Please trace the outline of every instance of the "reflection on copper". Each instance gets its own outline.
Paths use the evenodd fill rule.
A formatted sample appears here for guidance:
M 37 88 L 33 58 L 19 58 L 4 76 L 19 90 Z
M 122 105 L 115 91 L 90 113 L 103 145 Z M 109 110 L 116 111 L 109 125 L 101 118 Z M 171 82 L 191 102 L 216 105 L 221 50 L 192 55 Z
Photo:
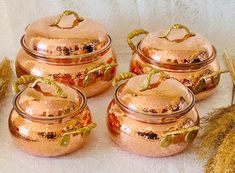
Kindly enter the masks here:
M 143 80 L 143 74 L 130 79 L 125 83 L 116 88 L 114 98 L 110 103 L 107 110 L 107 125 L 111 139 L 125 150 L 139 154 L 152 157 L 160 157 L 173 155 L 179 153 L 187 148 L 197 135 L 199 123 L 199 118 L 197 110 L 194 107 L 195 102 L 193 93 L 178 81 L 174 79 L 167 79 L 157 88 L 151 88 L 146 91 L 138 92 L 137 89 L 140 84 L 139 82 Z M 158 110 L 164 109 L 172 102 L 172 98 L 178 98 L 185 101 L 184 106 L 180 107 L 177 111 L 173 111 L 145 112 L 141 110 L 144 105 L 148 110 L 154 108 Z M 163 94 L 164 88 L 168 88 L 170 92 Z M 136 95 L 130 94 L 130 90 L 135 91 Z M 151 104 L 145 103 L 147 99 Z
M 81 134 L 76 134 L 70 135 L 70 139 L 66 145 L 61 145 L 65 133 L 72 131 L 76 131 L 77 129 L 85 127 L 93 123 L 92 121 L 90 112 L 86 102 L 86 97 L 81 92 L 60 83 L 66 93 L 70 93 L 68 98 L 60 98 L 51 93 L 51 89 L 43 84 L 40 84 L 33 89 L 26 87 L 25 89 L 15 96 L 13 103 L 14 106 L 9 117 L 9 129 L 13 140 L 18 147 L 28 153 L 39 156 L 58 156 L 68 154 L 79 149 L 86 141 L 88 137 Z M 35 96 L 37 100 L 34 99 L 32 104 L 26 101 Z M 59 108 L 61 101 L 64 101 L 64 107 Z M 69 101 L 74 101 L 70 105 Z M 26 111 L 31 107 L 31 111 Z

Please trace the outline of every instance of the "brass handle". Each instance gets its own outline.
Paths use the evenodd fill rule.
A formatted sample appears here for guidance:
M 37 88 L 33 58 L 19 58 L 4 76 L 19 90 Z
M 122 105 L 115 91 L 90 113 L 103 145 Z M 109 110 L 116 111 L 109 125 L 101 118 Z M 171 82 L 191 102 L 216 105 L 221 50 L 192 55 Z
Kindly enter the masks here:
M 150 82 L 151 84 L 151 79 L 154 74 L 160 73 L 161 76 L 160 77 L 157 83 L 154 87 L 156 87 L 163 81 L 170 78 L 170 76 L 163 72 L 163 71 L 152 68 L 148 73 L 147 77 L 145 78 L 143 82 L 141 87 L 141 91 L 144 91 L 148 89 L 152 88 Z
M 104 75 L 107 76 L 110 71 L 110 69 L 117 66 L 119 64 L 114 63 L 116 64 L 104 64 L 102 63 L 96 67 L 89 70 L 88 69 L 85 77 L 85 78 L 83 82 L 83 86 L 86 87 L 91 84 L 93 79 L 93 75 L 100 72 L 100 71 L 104 71 Z M 110 78 L 106 78 L 109 80 L 110 80 Z
M 62 136 L 63 136 L 62 140 L 60 144 L 62 145 L 60 146 L 65 146 L 69 144 L 70 140 L 70 135 L 76 135 L 81 134 L 84 138 L 84 136 L 88 136 L 90 133 L 91 129 L 95 128 L 98 125 L 94 123 L 91 123 L 87 125 L 87 126 L 79 128 L 77 128 L 73 130 L 65 132 Z
M 127 41 L 128 44 L 130 48 L 134 51 L 136 51 L 136 49 L 137 49 L 135 45 L 132 41 L 133 38 L 142 34 L 148 34 L 148 32 L 142 29 L 137 29 L 135 30 L 134 30 L 128 34 Z
M 125 80 L 131 78 L 135 76 L 135 74 L 130 72 L 122 72 L 124 73 L 120 73 L 115 76 L 112 82 L 113 86 L 117 86 L 118 82 L 122 80 Z
M 67 98 L 67 95 L 57 83 L 53 80 L 48 78 L 43 78 L 41 77 L 37 79 L 31 84 L 33 85 L 29 86 L 33 88 L 40 82 L 41 82 L 45 84 L 47 84 L 53 86 L 53 87 L 55 90 L 56 95 L 57 95 L 63 98 Z
M 194 94 L 198 94 L 200 92 L 206 87 L 205 84 L 206 86 L 205 81 L 207 81 L 209 79 L 211 79 L 214 86 L 215 84 L 215 86 L 218 85 L 219 81 L 219 78 L 218 78 L 221 74 L 226 73 L 229 71 L 227 70 L 219 70 L 221 71 L 216 71 L 210 74 L 205 75 L 199 78 L 197 82 L 194 86 L 194 87 L 191 88 Z
M 12 88 L 13 92 L 16 93 L 20 92 L 19 86 L 24 84 L 28 84 L 35 81 L 35 80 L 38 78 L 32 75 L 24 75 L 20 77 L 16 79 L 17 80 L 13 83 Z
M 83 21 L 84 19 L 77 14 L 76 12 L 70 10 L 66 10 L 61 14 L 60 14 L 52 24 L 49 25 L 52 27 L 56 27 L 62 29 L 69 29 L 73 28 L 79 24 L 79 22 Z M 74 15 L 75 19 L 76 18 L 73 22 L 72 26 L 68 27 L 63 27 L 59 26 L 59 24 L 61 20 L 64 16 L 68 16 L 70 15 Z
M 193 36 L 195 36 L 195 34 L 190 31 L 187 27 L 181 24 L 175 24 L 169 28 L 165 33 L 163 36 L 159 36 L 159 38 L 164 38 L 171 42 L 175 42 L 179 43 Z M 168 37 L 171 32 L 173 29 L 184 29 L 187 33 L 182 39 L 178 39 L 170 40 Z
M 221 70 L 213 72 L 213 73 L 202 76 L 202 79 L 206 79 L 218 76 L 218 75 L 229 72 L 229 70 L 228 70 L 224 69 L 226 70 Z
M 22 77 L 16 79 L 15 83 L 13 84 L 12 89 L 15 93 L 18 93 L 20 91 L 19 87 L 20 85 L 32 83 L 33 84 L 29 87 L 33 87 L 32 88 L 36 86 L 38 82 L 42 82 L 49 85 L 53 86 L 55 90 L 55 93 L 59 96 L 65 98 L 67 97 L 67 94 L 65 93 L 64 92 L 54 80 L 48 78 L 38 77 L 31 75 L 25 75 L 21 76 Z
M 190 142 L 195 138 L 197 133 L 199 129 L 199 126 L 191 126 L 193 127 L 183 128 L 181 129 L 168 132 L 166 132 L 163 136 L 160 141 L 160 146 L 163 147 L 168 147 L 172 142 L 172 138 L 175 136 L 180 135 L 184 135 L 184 141 L 186 142 Z

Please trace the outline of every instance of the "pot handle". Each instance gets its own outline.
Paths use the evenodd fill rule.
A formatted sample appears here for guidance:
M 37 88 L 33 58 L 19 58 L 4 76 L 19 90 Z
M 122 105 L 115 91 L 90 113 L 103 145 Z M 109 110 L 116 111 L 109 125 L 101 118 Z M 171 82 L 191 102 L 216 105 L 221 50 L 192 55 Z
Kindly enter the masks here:
M 114 63 L 116 64 L 104 64 L 102 63 L 96 67 L 92 68 L 93 69 L 87 70 L 87 72 L 85 78 L 83 82 L 84 87 L 88 86 L 91 82 L 93 79 L 93 74 L 96 73 L 100 73 L 100 71 L 103 71 L 104 74 L 102 75 L 107 76 L 110 69 L 115 67 L 119 64 Z
M 49 78 L 39 77 L 41 78 L 36 79 L 32 84 L 30 87 L 33 88 L 39 83 L 41 82 L 45 84 L 50 85 L 53 87 L 54 87 L 56 95 L 57 95 L 63 98 L 67 98 L 67 95 L 57 83 L 53 80 Z
M 154 88 L 155 87 L 159 86 L 160 83 L 165 80 L 170 78 L 170 76 L 163 72 L 163 71 L 152 68 L 148 73 L 147 77 L 144 80 L 141 87 L 142 88 L 141 91 L 144 91 L 149 89 L 152 88 L 150 83 L 151 81 L 152 76 L 155 74 L 160 73 L 161 76 L 160 77 L 157 82 L 157 83 L 154 84 Z
M 160 38 L 164 38 L 171 42 L 174 42 L 179 43 L 193 36 L 195 36 L 195 34 L 190 31 L 189 28 L 188 28 L 185 26 L 181 24 L 175 24 L 169 28 L 164 34 L 164 35 L 158 37 Z M 179 39 L 170 40 L 168 37 L 171 32 L 173 29 L 184 29 L 187 33 L 183 38 Z
M 69 29 L 73 28 L 79 24 L 79 22 L 83 21 L 84 19 L 77 14 L 76 12 L 69 10 L 64 10 L 66 11 L 62 11 L 64 12 L 58 16 L 55 21 L 51 24 L 49 25 L 52 27 L 56 27 L 62 29 Z M 76 18 L 73 22 L 72 26 L 68 27 L 63 27 L 59 26 L 59 24 L 61 20 L 64 16 L 68 16 L 70 15 L 74 15 L 75 19 Z
M 134 51 L 136 51 L 136 49 L 137 49 L 135 45 L 132 41 L 133 38 L 142 34 L 143 34 L 147 35 L 148 33 L 148 32 L 142 29 L 137 29 L 135 30 L 134 30 L 128 34 L 127 38 L 127 42 L 130 48 Z
M 215 77 L 217 77 L 222 74 L 225 73 L 230 72 L 227 70 L 218 70 L 220 71 L 216 71 L 210 74 L 205 75 L 200 78 L 199 79 L 196 84 L 192 89 L 192 92 L 193 90 L 194 94 L 198 94 L 204 87 L 204 82 L 208 80 L 209 79 L 213 79 L 211 80 L 216 82 L 212 82 L 216 84 L 214 85 L 217 85 L 219 81 L 215 79 L 217 78 Z
M 130 72 L 122 72 L 124 73 L 120 73 L 115 76 L 112 82 L 113 87 L 114 86 L 117 86 L 119 81 L 124 80 L 131 78 L 135 76 L 135 74 Z
M 21 77 L 17 78 L 15 82 L 13 83 L 12 88 L 13 92 L 16 93 L 20 92 L 19 86 L 24 84 L 28 84 L 35 81 L 35 80 L 38 78 L 32 75 L 22 75 Z
M 30 87 L 34 88 L 37 84 L 37 83 L 42 82 L 45 84 L 47 84 L 53 86 L 55 90 L 55 93 L 59 96 L 66 99 L 67 95 L 54 80 L 50 79 L 51 78 L 38 77 L 31 75 L 24 75 L 19 78 L 18 77 L 12 87 L 13 91 L 16 93 L 20 91 L 19 87 L 20 85 L 32 83 L 32 85 Z
M 91 123 L 83 127 L 79 128 L 77 128 L 73 130 L 68 131 L 62 134 L 62 138 L 63 137 L 61 142 L 60 143 L 61 146 L 67 146 L 69 144 L 70 140 L 70 135 L 76 135 L 81 134 L 82 136 L 86 136 L 90 134 L 91 130 L 92 129 L 96 127 L 98 125 L 95 123 Z
M 195 138 L 197 133 L 199 129 L 199 126 L 191 126 L 193 127 L 184 128 L 177 130 L 172 131 L 164 133 L 161 139 L 160 140 L 160 146 L 163 147 L 168 147 L 171 143 L 173 137 L 179 135 L 184 135 L 184 141 L 186 142 L 190 142 Z

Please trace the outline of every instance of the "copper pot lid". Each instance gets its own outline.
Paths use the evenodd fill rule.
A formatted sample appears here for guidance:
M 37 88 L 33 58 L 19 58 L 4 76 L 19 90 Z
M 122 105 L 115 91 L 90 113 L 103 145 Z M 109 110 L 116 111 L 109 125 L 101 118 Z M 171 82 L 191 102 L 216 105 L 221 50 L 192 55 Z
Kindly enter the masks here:
M 155 32 L 148 33 L 147 31 L 141 30 L 136 30 L 129 34 L 129 37 L 132 36 L 131 38 L 140 34 L 147 34 L 139 44 L 137 49 L 140 54 L 149 59 L 160 64 L 179 65 L 191 65 L 200 63 L 205 62 L 209 59 L 215 54 L 213 46 L 208 42 L 208 40 L 199 34 L 191 32 L 186 26 L 179 24 L 175 24 L 166 31 L 162 30 Z M 127 40 L 132 49 L 134 48 L 130 39 Z
M 14 102 L 14 106 L 16 110 L 25 115 L 31 118 L 48 119 L 54 119 L 68 116 L 69 115 L 74 115 L 80 112 L 86 103 L 86 99 L 84 95 L 79 91 L 69 86 L 65 85 L 61 83 L 58 83 L 48 78 L 41 78 L 31 77 L 35 81 L 31 83 L 27 87 L 17 95 Z M 30 79 L 23 76 L 18 79 Z
M 163 116 L 163 117 L 167 115 L 176 114 L 183 111 L 189 111 L 194 104 L 194 97 L 191 91 L 187 88 L 181 83 L 177 80 L 168 76 L 162 72 L 157 74 L 154 73 L 138 75 L 131 78 L 126 82 L 118 87 L 115 94 L 115 97 L 118 103 L 127 110 L 129 110 L 138 113 L 145 114 L 158 117 L 159 116 Z
M 82 55 L 98 51 L 105 47 L 110 43 L 110 39 L 106 32 L 100 23 L 88 18 L 84 18 L 80 17 L 77 13 L 69 10 L 65 10 L 61 15 L 57 16 L 51 16 L 39 19 L 30 24 L 26 29 L 25 35 L 22 40 L 22 44 L 25 49 L 35 54 L 39 54 L 42 56 L 63 56 L 78 55 Z

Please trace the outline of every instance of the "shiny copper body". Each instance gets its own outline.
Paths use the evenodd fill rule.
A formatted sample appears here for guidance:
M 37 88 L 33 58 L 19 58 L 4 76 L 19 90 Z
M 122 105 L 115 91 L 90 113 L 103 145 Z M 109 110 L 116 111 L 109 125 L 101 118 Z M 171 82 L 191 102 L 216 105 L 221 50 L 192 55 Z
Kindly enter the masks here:
M 188 27 L 181 24 L 174 24 L 166 30 L 161 30 L 152 32 L 148 32 L 142 29 L 138 29 L 134 30 L 128 34 L 127 42 L 131 49 L 133 54 L 132 59 L 130 65 L 130 71 L 138 75 L 144 73 L 148 73 L 150 67 L 159 70 L 161 70 L 173 77 L 177 79 L 186 86 L 194 92 L 196 99 L 196 101 L 204 99 L 212 94 L 219 83 L 220 79 L 220 74 L 225 73 L 220 70 L 219 64 L 216 59 L 216 49 L 206 38 L 199 34 L 191 31 Z M 135 37 L 143 34 L 146 36 L 136 45 L 131 41 Z
M 32 74 L 36 76 L 51 77 L 55 80 L 75 87 L 81 90 L 87 97 L 91 97 L 96 95 L 104 91 L 111 86 L 111 79 L 115 76 L 116 72 L 116 58 L 114 50 L 111 47 L 111 39 L 109 36 L 109 44 L 103 49 L 99 51 L 86 55 L 77 56 L 66 58 L 64 57 L 60 59 L 59 58 L 55 59 L 48 57 L 42 57 L 34 52 L 33 53 L 24 46 L 22 37 L 22 47 L 19 52 L 16 59 L 16 73 L 18 77 L 27 74 Z M 83 85 L 85 78 L 84 71 L 95 68 L 101 65 L 105 65 L 108 64 L 113 65 L 110 70 L 108 74 L 104 74 L 104 70 L 97 73 L 89 84 L 85 86 Z
M 132 61 L 131 59 L 130 68 L 130 72 L 132 72 L 139 75 L 144 73 L 144 67 L 149 66 L 150 66 L 156 69 L 162 70 L 173 77 L 174 77 L 184 84 L 186 86 L 193 90 L 195 95 L 196 101 L 199 101 L 208 97 L 214 93 L 217 86 L 218 86 L 220 79 L 220 75 L 216 76 L 214 81 L 210 78 L 207 79 L 203 88 L 198 91 L 196 91 L 196 87 L 195 85 L 190 85 L 189 87 L 188 83 L 191 79 L 195 78 L 195 80 L 196 80 L 209 72 L 209 73 L 213 73 L 219 71 L 220 69 L 218 62 L 216 59 L 216 51 L 214 48 L 214 52 L 212 56 L 212 57 L 205 62 L 197 65 L 192 66 L 182 65 L 183 66 L 177 65 L 166 65 L 157 63 L 147 57 L 146 57 L 138 50 L 134 52 L 133 51 Z M 200 86 L 196 86 L 199 88 L 200 88 Z
M 170 141 L 164 136 L 167 132 L 176 130 L 180 131 L 184 129 L 191 128 L 199 125 L 199 116 L 197 111 L 194 107 L 195 101 L 193 93 L 188 89 L 187 90 L 190 97 L 190 102 L 188 106 L 178 112 L 174 112 L 171 114 L 153 114 L 153 115 L 140 112 L 132 110 L 133 105 L 133 104 L 138 105 L 144 104 L 148 107 L 148 103 L 143 103 L 145 98 L 142 99 L 138 102 L 127 104 L 132 106 L 129 108 L 121 103 L 119 96 L 121 91 L 125 84 L 121 84 L 115 91 L 114 99 L 110 103 L 107 110 L 107 125 L 108 129 L 111 139 L 123 149 L 131 152 L 146 156 L 153 157 L 162 157 L 167 156 L 174 155 L 181 152 L 187 148 L 197 135 L 198 129 L 189 134 L 191 135 L 190 141 L 186 140 L 187 134 L 180 133 L 178 134 L 173 134 Z M 167 106 L 159 100 L 160 101 L 156 105 Z M 135 101 L 138 97 L 136 94 L 134 99 Z M 150 99 L 154 97 L 150 97 Z
M 49 117 L 45 117 L 37 118 L 24 113 L 18 108 L 16 102 L 17 98 L 22 93 L 18 93 L 15 98 L 13 104 L 15 105 L 10 114 L 9 121 L 9 129 L 14 142 L 16 145 L 27 153 L 39 156 L 48 156 L 48 157 L 65 155 L 77 150 L 87 141 L 87 137 L 80 135 L 82 134 L 75 135 L 71 135 L 69 143 L 65 146 L 61 145 L 61 142 L 63 138 L 63 134 L 68 130 L 72 130 L 76 128 L 82 124 L 82 126 L 86 126 L 92 122 L 90 112 L 86 104 L 86 100 L 84 94 L 83 96 L 84 102 L 79 111 L 75 114 L 71 114 L 67 116 Z M 74 122 L 78 116 L 81 121 L 79 124 Z
M 91 97 L 104 91 L 111 85 L 111 81 L 116 72 L 116 57 L 113 48 L 111 47 L 112 41 L 110 37 L 100 23 L 91 19 L 79 16 L 76 12 L 69 10 L 65 10 L 63 13 L 57 16 L 50 16 L 42 18 L 32 22 L 31 24 L 27 26 L 25 33 L 21 40 L 21 44 L 22 48 L 20 49 L 16 59 L 16 73 L 18 77 L 27 74 L 43 77 L 51 77 L 56 81 L 64 83 L 68 85 L 73 86 L 85 93 L 86 97 Z

